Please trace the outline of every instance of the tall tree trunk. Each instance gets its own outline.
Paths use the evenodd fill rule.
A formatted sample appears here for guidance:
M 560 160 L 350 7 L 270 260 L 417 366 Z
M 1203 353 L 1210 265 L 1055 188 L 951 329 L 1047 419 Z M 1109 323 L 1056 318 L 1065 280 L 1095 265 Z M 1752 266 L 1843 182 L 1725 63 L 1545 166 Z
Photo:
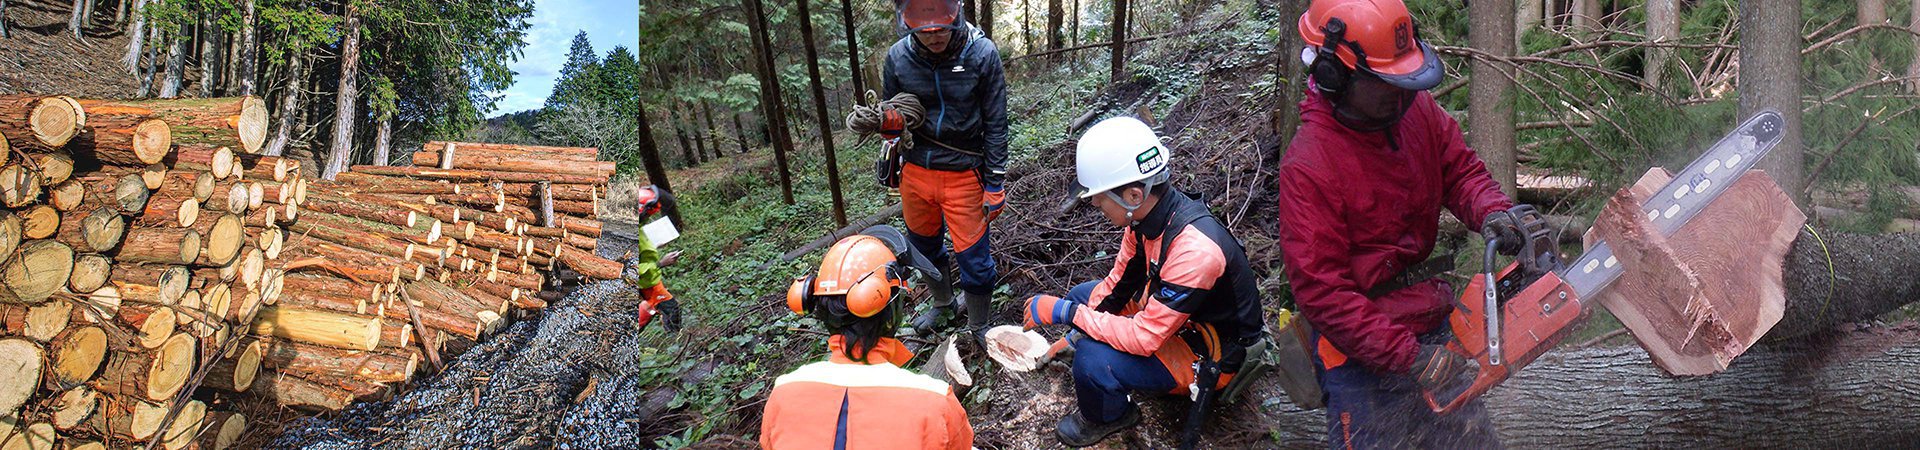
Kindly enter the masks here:
M 672 192 L 668 173 L 663 164 L 648 120 L 644 97 L 636 103 L 638 122 L 638 135 L 639 153 L 649 182 L 659 188 L 668 192 Z M 671 202 L 665 202 L 663 208 L 665 213 L 677 226 L 683 223 L 676 206 Z
M 1269 121 L 1279 144 L 1275 146 L 1275 152 L 1284 147 L 1286 142 L 1291 142 L 1299 124 L 1299 109 L 1297 105 L 1304 95 L 1306 87 L 1304 70 L 1299 64 L 1298 50 L 1305 45 L 1298 33 L 1281 33 L 1274 52 L 1276 56 L 1275 69 L 1276 79 L 1289 81 L 1277 90 L 1278 96 L 1271 110 Z M 1310 0 L 1279 0 L 1279 17 L 1297 17 L 1306 11 Z
M 994 5 L 997 0 L 977 0 L 979 5 L 979 19 L 978 26 L 980 26 L 983 33 L 987 38 L 992 39 L 994 27 Z
M 1802 207 L 1809 205 L 1803 174 L 1804 159 L 1802 146 L 1801 105 L 1801 49 L 1804 43 L 1800 30 L 1802 16 L 1799 2 L 1794 0 L 1745 0 L 1740 2 L 1739 59 L 1739 115 L 1741 120 L 1763 109 L 1772 109 L 1782 114 L 1785 123 L 1782 141 L 1757 167 L 1766 171 Z
M 7 2 L 6 0 L 0 0 L 0 38 L 9 38 L 11 37 L 9 29 L 7 26 L 6 10 Z
M 359 49 L 361 22 L 356 4 L 349 2 L 345 14 L 345 21 L 342 26 L 342 39 L 339 90 L 336 101 L 335 126 L 330 150 L 320 176 L 326 180 L 333 180 L 336 175 L 346 169 L 353 153 L 354 126 L 359 116 L 356 112 L 358 98 L 357 71 L 359 63 Z
M 167 33 L 170 41 L 166 66 L 165 78 L 162 83 L 159 94 L 160 98 L 177 98 L 180 94 L 183 87 L 185 66 L 187 53 L 187 36 L 174 33 Z
M 390 162 L 391 134 L 391 119 L 390 115 L 386 115 L 377 120 L 376 140 L 373 151 L 371 165 L 387 166 Z
M 1081 32 L 1080 23 L 1082 19 L 1082 12 L 1080 0 L 1072 0 L 1072 8 L 1071 33 L 1069 42 L 1070 46 L 1077 46 L 1080 44 Z
M 688 139 L 685 122 L 680 112 L 685 110 L 681 108 L 675 107 L 668 110 L 668 124 L 673 127 L 675 136 L 682 156 L 682 168 L 697 166 L 697 157 L 695 153 L 695 144 Z
M 1551 0 L 1518 0 L 1516 5 L 1515 26 L 1515 34 L 1516 48 L 1522 47 L 1519 43 L 1520 38 L 1528 31 L 1539 25 L 1543 19 L 1545 8 L 1544 3 Z M 1661 0 L 1648 0 L 1652 2 Z
M 1113 8 L 1110 28 L 1111 40 L 1111 52 L 1110 61 L 1111 65 L 1110 78 L 1110 83 L 1117 84 L 1124 80 L 1125 73 L 1128 6 L 1128 0 L 1113 0 Z
M 1032 53 L 1037 46 L 1034 43 L 1034 37 L 1032 33 L 1031 20 L 1032 10 L 1030 0 L 1021 0 L 1020 11 L 1022 29 L 1021 30 L 1021 35 L 1023 43 L 1023 53 Z
M 84 37 L 84 29 L 88 23 L 88 17 L 90 13 L 92 0 L 74 0 L 70 19 L 68 25 L 72 35 L 76 39 L 80 39 Z
M 825 91 L 819 69 L 819 59 L 811 23 L 808 0 L 796 0 L 804 49 L 817 122 L 816 130 L 824 149 L 825 163 L 836 226 L 843 227 L 847 224 L 844 200 L 840 183 L 839 171 L 832 127 L 828 118 Z
M 243 23 L 240 38 L 238 86 L 237 95 L 244 96 L 255 95 L 256 87 L 258 53 L 257 30 L 258 15 L 255 0 L 242 0 Z
M 742 120 L 741 113 L 737 112 L 732 114 L 732 120 L 735 137 L 736 136 L 740 154 L 744 154 L 750 152 L 747 143 L 747 136 L 742 125 Z
M 220 81 L 219 71 L 220 47 L 218 43 L 221 33 L 215 29 L 211 20 L 211 14 L 204 13 L 198 28 L 199 40 L 199 62 L 201 74 L 199 89 L 199 98 L 210 98 L 214 96 Z
M 1573 28 L 1579 35 L 1590 36 L 1596 33 L 1602 26 L 1601 19 L 1604 14 L 1604 0 L 1574 0 L 1571 13 Z
M 268 156 L 282 156 L 291 143 L 295 122 L 294 118 L 298 110 L 299 96 L 303 88 L 302 83 L 304 78 L 301 73 L 305 55 L 294 54 L 287 57 L 288 65 L 285 71 L 286 82 L 283 95 L 279 105 L 279 111 L 273 116 L 279 119 L 273 136 L 263 148 L 262 153 Z M 291 48 L 302 47 L 297 40 L 288 43 Z
M 843 8 L 842 13 L 851 78 L 852 94 L 851 98 L 857 103 L 861 98 L 866 89 L 863 79 L 863 66 L 858 55 L 859 43 L 854 17 L 854 8 L 850 0 L 840 0 Z
M 1673 41 L 1679 38 L 1679 0 L 1648 0 L 1646 4 L 1647 27 L 1646 34 L 1649 41 Z M 1663 87 L 1663 80 L 1665 72 L 1672 59 L 1673 52 L 1672 48 L 1647 48 L 1644 79 L 1648 89 L 1656 91 Z
M 132 0 L 115 0 L 116 6 L 114 19 L 112 23 L 113 28 L 119 28 L 124 24 L 128 17 L 128 4 Z
M 148 0 L 133 0 L 133 6 L 130 13 L 133 22 L 127 33 L 129 37 L 128 49 L 123 57 L 123 62 L 131 74 L 139 75 L 143 46 L 146 40 L 146 18 L 143 10 Z
M 787 157 L 792 148 L 792 139 L 787 135 L 779 83 L 776 77 L 767 19 L 762 0 L 744 0 L 747 4 L 746 13 L 752 16 L 747 18 L 752 32 L 756 35 L 755 46 L 759 58 L 758 73 L 760 80 L 765 123 L 768 128 L 767 134 L 774 147 L 776 164 L 779 170 L 784 204 L 794 204 L 791 175 Z
M 154 79 L 161 63 L 157 46 L 146 46 L 142 55 L 134 59 L 138 64 L 134 74 L 139 77 L 140 83 L 137 98 L 150 98 L 155 90 Z M 149 27 L 146 36 L 133 38 L 137 40 L 149 41 L 156 44 L 161 41 L 161 33 L 158 27 Z
M 1048 11 L 1046 32 L 1048 37 L 1047 44 L 1047 50 L 1056 50 L 1063 47 L 1062 25 L 1063 15 L 1062 0 L 1048 0 Z
M 1514 91 L 1507 64 L 1475 58 L 1471 64 L 1468 144 L 1477 152 L 1486 165 L 1488 170 L 1509 198 L 1517 198 L 1516 180 Z M 1469 32 L 1470 45 L 1496 56 L 1510 56 L 1514 53 L 1513 24 L 1514 4 L 1510 2 L 1481 1 L 1470 3 L 1468 14 L 1472 22 Z
M 1888 20 L 1886 0 L 1856 0 L 1856 24 L 1862 26 L 1886 24 Z M 1883 65 L 1878 55 L 1869 54 L 1870 73 L 1876 78 L 1882 75 Z
M 714 159 L 718 159 L 724 157 L 723 144 L 720 137 L 721 133 L 714 123 L 713 114 L 713 110 L 708 100 L 703 99 L 701 102 L 701 111 L 705 124 L 705 133 L 710 137 L 710 147 Z

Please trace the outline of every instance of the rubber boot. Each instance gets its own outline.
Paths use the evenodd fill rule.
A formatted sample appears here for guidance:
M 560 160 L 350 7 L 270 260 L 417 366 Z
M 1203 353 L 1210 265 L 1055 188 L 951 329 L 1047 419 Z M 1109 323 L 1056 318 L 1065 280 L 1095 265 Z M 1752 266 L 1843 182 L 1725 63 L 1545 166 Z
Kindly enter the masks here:
M 977 294 L 969 292 L 963 294 L 962 300 L 965 304 L 967 319 L 967 329 L 977 343 L 984 341 L 984 334 L 991 324 L 991 311 L 990 302 L 992 298 L 990 294 Z
M 946 317 L 950 317 L 955 310 L 952 279 L 949 275 L 945 281 L 937 281 L 929 282 L 931 293 L 930 303 L 934 306 L 912 320 L 911 326 L 916 333 L 921 336 L 930 336 L 935 334 L 940 323 Z
M 1115 433 L 1136 425 L 1142 419 L 1137 406 L 1130 406 L 1120 419 L 1109 423 L 1095 423 L 1078 411 L 1073 412 L 1062 418 L 1056 428 L 1056 436 L 1065 446 L 1077 448 L 1086 447 L 1096 444 Z

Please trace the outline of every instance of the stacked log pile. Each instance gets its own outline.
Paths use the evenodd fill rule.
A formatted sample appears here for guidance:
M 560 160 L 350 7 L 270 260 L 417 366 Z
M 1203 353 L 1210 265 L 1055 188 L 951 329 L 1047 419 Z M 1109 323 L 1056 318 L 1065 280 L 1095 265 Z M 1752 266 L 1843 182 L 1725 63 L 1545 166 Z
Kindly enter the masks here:
M 0 95 L 0 299 L 0 448 L 86 447 L 223 448 L 246 431 L 246 417 L 221 409 L 233 395 L 263 395 L 292 408 L 332 410 L 384 394 L 413 377 L 453 339 L 479 339 L 499 328 L 515 308 L 544 308 L 538 296 L 558 263 L 599 278 L 618 278 L 620 264 L 591 255 L 598 228 L 591 209 L 567 203 L 549 221 L 532 212 L 543 204 L 522 195 L 542 191 L 547 199 L 596 204 L 607 175 L 575 168 L 606 166 L 569 162 L 556 181 L 537 179 L 544 166 L 468 168 L 459 180 L 383 172 L 381 168 L 344 174 L 336 181 L 309 180 L 292 161 L 256 154 L 268 125 L 264 104 L 254 98 L 117 101 L 38 95 Z M 591 161 L 593 149 L 540 149 Z

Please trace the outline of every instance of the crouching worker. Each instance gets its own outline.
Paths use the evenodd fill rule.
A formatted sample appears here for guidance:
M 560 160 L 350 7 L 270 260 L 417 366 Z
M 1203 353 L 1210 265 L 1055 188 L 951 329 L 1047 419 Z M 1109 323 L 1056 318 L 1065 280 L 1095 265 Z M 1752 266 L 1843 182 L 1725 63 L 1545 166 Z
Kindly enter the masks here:
M 1059 421 L 1056 434 L 1062 443 L 1075 447 L 1089 446 L 1140 421 L 1140 413 L 1127 396 L 1134 391 L 1187 396 L 1196 390 L 1206 393 L 1225 387 L 1244 362 L 1246 350 L 1265 333 L 1257 283 L 1239 243 L 1203 203 L 1170 186 L 1169 151 L 1147 125 L 1136 119 L 1120 116 L 1093 125 L 1078 141 L 1075 160 L 1081 199 L 1095 205 L 1115 227 L 1125 228 L 1114 265 L 1107 277 L 1073 287 L 1064 298 L 1038 294 L 1028 300 L 1024 309 L 1028 326 L 1069 325 L 1074 329 L 1072 372 L 1079 409 Z
M 760 442 L 764 449 L 969 449 L 974 435 L 965 412 L 948 383 L 901 368 L 914 356 L 892 333 L 899 327 L 905 300 L 910 296 L 908 279 L 915 274 L 931 275 L 933 265 L 920 256 L 898 231 L 888 226 L 877 226 L 837 242 L 827 251 L 817 272 L 795 280 L 788 290 L 787 303 L 793 311 L 819 319 L 830 334 L 828 360 L 803 366 L 777 379 L 765 406 Z
M 665 331 L 676 332 L 680 329 L 682 313 L 679 304 L 664 283 L 661 267 L 674 265 L 680 252 L 669 253 L 663 257 L 644 232 L 635 233 L 637 242 L 637 254 L 634 265 L 635 276 L 628 279 L 640 292 L 637 329 L 643 332 L 655 317 L 661 317 Z M 644 226 L 650 217 L 660 212 L 663 204 L 673 202 L 670 193 L 653 185 L 640 187 L 638 194 L 638 223 Z

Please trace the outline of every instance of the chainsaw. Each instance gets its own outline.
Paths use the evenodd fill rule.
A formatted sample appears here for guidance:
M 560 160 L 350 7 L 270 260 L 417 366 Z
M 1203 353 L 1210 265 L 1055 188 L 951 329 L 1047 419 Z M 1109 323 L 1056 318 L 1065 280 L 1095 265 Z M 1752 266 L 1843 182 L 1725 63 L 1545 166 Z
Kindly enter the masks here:
M 1524 234 L 1517 260 L 1496 272 L 1497 239 L 1488 240 L 1483 271 L 1471 280 L 1449 320 L 1455 337 L 1446 348 L 1472 361 L 1474 375 L 1469 383 L 1423 389 L 1424 400 L 1435 413 L 1449 413 L 1482 395 L 1565 339 L 1592 311 L 1585 299 L 1598 298 L 1624 271 L 1607 242 L 1598 242 L 1568 265 L 1555 252 L 1555 242 L 1542 215 L 1528 207 L 1509 211 Z M 1656 230 L 1663 236 L 1671 236 L 1779 143 L 1785 121 L 1779 113 L 1769 110 L 1754 115 L 1712 146 L 1640 206 Z

